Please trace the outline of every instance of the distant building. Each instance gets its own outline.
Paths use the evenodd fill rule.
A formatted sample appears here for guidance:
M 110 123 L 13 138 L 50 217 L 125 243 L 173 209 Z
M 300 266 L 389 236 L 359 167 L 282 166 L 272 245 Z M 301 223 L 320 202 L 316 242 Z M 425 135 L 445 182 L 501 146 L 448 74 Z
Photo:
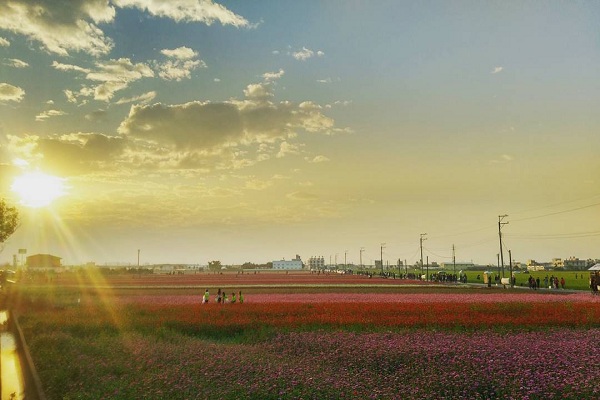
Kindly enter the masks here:
M 303 264 L 299 255 L 296 255 L 295 259 L 289 260 L 287 260 L 273 261 L 273 269 L 278 270 L 300 270 L 303 268 Z
M 324 269 L 325 265 L 325 261 L 323 256 L 317 257 L 314 256 L 309 258 L 308 263 L 310 269 L 313 270 L 320 269 Z
M 586 269 L 587 265 L 587 260 L 581 260 L 576 257 L 570 257 L 562 262 L 565 269 L 569 269 L 582 270 Z
M 528 271 L 543 271 L 547 269 L 547 267 L 551 267 L 551 263 L 541 263 L 535 261 L 535 260 L 529 259 L 531 260 L 527 260 L 526 266 Z
M 61 258 L 59 257 L 48 254 L 35 254 L 37 255 L 28 256 L 26 259 L 26 264 L 28 269 L 33 270 L 53 270 L 57 271 L 62 269 L 61 262 Z
M 455 267 L 459 270 L 471 269 L 475 267 L 474 263 L 472 262 L 457 262 L 454 264 L 451 262 L 444 262 L 440 264 L 442 269 L 446 270 L 447 269 L 452 269 Z

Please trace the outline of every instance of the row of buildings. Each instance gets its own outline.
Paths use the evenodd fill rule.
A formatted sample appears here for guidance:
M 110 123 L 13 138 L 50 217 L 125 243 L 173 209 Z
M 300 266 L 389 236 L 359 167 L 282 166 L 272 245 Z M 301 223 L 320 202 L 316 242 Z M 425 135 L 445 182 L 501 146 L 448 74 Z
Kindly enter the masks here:
M 571 270 L 585 270 L 594 265 L 600 262 L 600 259 L 589 259 L 583 260 L 576 257 L 570 257 L 566 259 L 554 258 L 549 262 L 538 262 L 534 260 L 528 260 L 525 264 L 518 262 L 513 262 L 512 268 L 533 271 L 560 269 Z M 293 259 L 273 261 L 271 266 L 275 270 L 300 270 L 304 269 L 315 270 L 320 270 L 328 268 L 339 268 L 340 266 L 325 265 L 325 258 L 322 256 L 311 256 L 305 265 L 300 256 L 296 255 Z M 36 255 L 27 256 L 25 265 L 28 269 L 61 271 L 62 267 L 60 257 L 48 254 L 34 254 Z M 490 266 L 477 265 L 472 262 L 439 263 L 433 262 L 428 265 L 429 268 L 446 270 L 451 269 L 463 270 L 489 268 Z M 186 267 L 179 265 L 172 265 L 162 266 L 153 266 L 158 269 L 159 273 L 173 270 L 175 267 L 181 269 Z M 407 266 L 399 259 L 397 265 L 388 265 L 383 267 L 389 268 L 414 268 L 410 265 Z M 366 268 L 374 267 L 381 270 L 382 265 L 380 260 L 376 260 L 376 266 L 360 266 Z M 349 264 L 350 265 L 341 265 L 342 268 L 356 268 L 357 266 Z M 194 269 L 199 270 L 203 268 L 195 265 Z M 421 267 L 418 262 L 415 266 L 419 268 Z M 92 262 L 90 266 L 96 266 Z M 16 260 L 14 267 L 17 267 Z

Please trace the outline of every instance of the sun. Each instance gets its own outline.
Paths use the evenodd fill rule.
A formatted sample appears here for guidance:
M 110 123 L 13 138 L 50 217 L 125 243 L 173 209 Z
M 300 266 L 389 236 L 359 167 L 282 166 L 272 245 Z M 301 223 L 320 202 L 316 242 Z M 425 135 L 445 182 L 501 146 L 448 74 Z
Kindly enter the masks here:
M 19 196 L 21 204 L 28 207 L 37 208 L 49 206 L 54 200 L 66 194 L 65 179 L 45 174 L 41 172 L 30 172 L 15 178 L 10 189 Z

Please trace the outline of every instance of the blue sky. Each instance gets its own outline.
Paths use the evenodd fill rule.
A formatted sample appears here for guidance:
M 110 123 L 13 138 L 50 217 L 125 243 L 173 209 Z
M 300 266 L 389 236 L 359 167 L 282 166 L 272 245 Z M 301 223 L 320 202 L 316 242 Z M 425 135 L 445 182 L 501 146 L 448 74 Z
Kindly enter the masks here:
M 79 0 L 63 4 L 38 0 L 36 9 L 26 0 L 0 0 L 0 196 L 20 207 L 24 222 L 0 255 L 8 262 L 19 248 L 62 256 L 65 263 L 135 261 L 140 248 L 143 262 L 236 263 L 318 255 L 326 257 L 347 253 L 358 263 L 359 248 L 365 247 L 365 259 L 378 259 L 381 243 L 386 243 L 385 260 L 414 262 L 420 233 L 428 232 L 427 250 L 432 261 L 447 262 L 454 244 L 461 260 L 494 264 L 498 251 L 497 215 L 508 214 L 504 250 L 511 249 L 519 261 L 560 257 L 598 258 L 599 163 L 600 45 L 600 7 L 596 2 L 354 1 L 298 2 L 291 1 L 217 2 L 194 0 Z M 14 179 L 36 172 L 61 179 L 61 195 L 44 207 L 32 208 L 15 188 Z

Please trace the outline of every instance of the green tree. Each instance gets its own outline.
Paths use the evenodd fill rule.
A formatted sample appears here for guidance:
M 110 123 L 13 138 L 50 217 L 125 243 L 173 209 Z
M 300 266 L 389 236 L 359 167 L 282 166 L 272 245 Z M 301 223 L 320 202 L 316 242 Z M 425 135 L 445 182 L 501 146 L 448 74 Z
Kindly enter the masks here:
M 4 199 L 0 199 L 0 251 L 1 251 L 6 240 L 15 232 L 19 225 L 19 215 L 17 209 L 8 205 Z
M 214 271 L 221 270 L 222 265 L 220 261 L 210 261 L 208 264 L 208 266 L 209 270 Z

